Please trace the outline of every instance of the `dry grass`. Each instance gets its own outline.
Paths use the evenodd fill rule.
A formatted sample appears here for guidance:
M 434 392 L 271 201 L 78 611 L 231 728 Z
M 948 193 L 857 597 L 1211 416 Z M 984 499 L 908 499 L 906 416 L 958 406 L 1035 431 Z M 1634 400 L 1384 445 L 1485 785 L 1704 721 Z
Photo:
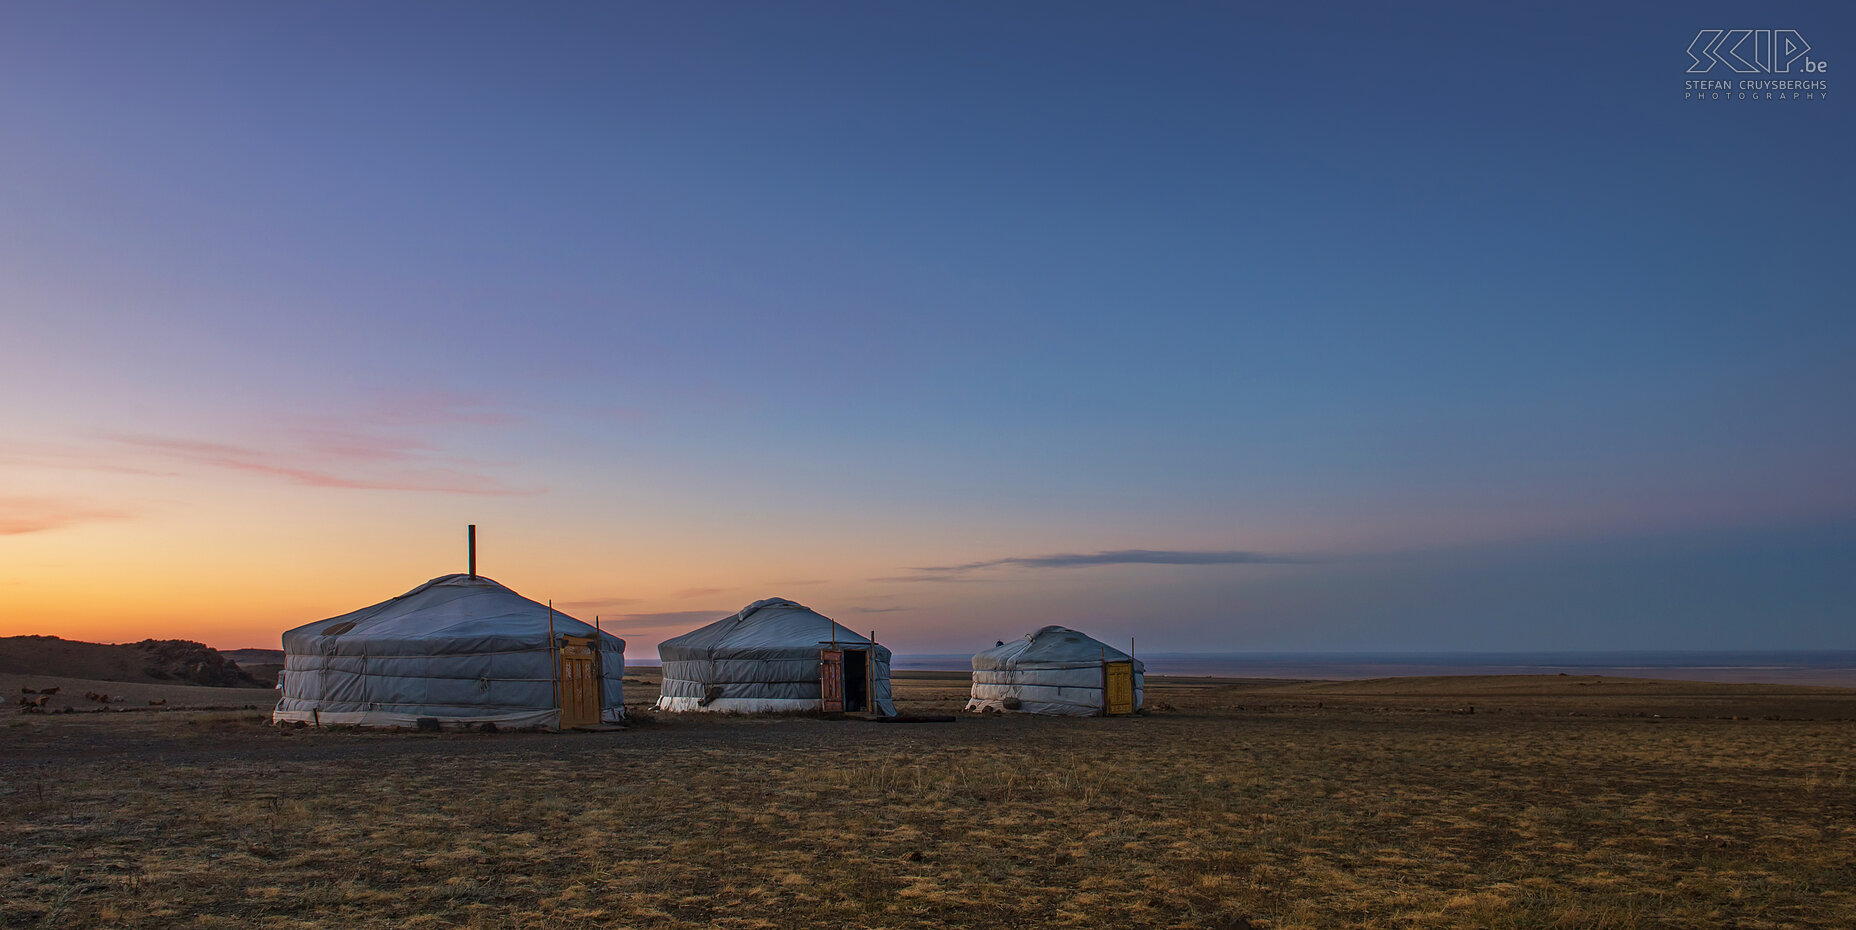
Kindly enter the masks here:
M 1491 680 L 1433 684 L 1156 683 L 1148 700 L 1180 709 L 1140 718 L 1053 720 L 986 716 L 939 724 L 669 716 L 618 734 L 394 734 L 273 730 L 250 711 L 27 718 L 0 730 L 0 925 L 11 927 L 789 927 L 836 926 L 1475 927 L 1855 927 L 1856 692 Z M 945 711 L 964 695 L 959 681 L 923 676 L 899 684 L 904 712 Z
M 183 707 L 210 707 L 230 709 L 262 709 L 268 712 L 276 703 L 279 694 L 271 688 L 234 688 L 140 681 L 128 681 L 17 674 L 0 674 L 0 720 L 17 713 L 16 699 L 23 696 L 22 688 L 33 690 L 56 687 L 59 692 L 48 699 L 44 711 L 51 713 L 161 712 Z M 89 692 L 108 696 L 110 701 L 102 704 L 88 697 Z M 159 708 L 150 704 L 159 701 Z

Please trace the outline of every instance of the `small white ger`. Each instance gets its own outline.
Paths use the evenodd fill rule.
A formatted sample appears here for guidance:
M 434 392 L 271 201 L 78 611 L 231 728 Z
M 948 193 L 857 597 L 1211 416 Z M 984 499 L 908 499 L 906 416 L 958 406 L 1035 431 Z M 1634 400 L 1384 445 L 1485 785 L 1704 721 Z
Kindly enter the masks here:
M 892 716 L 896 714 L 891 691 L 891 650 L 794 601 L 776 597 L 756 601 L 735 614 L 660 643 L 663 680 L 659 710 L 763 713 L 838 710 Z
M 1053 624 L 1019 639 L 976 654 L 972 660 L 972 685 L 968 711 L 1000 710 L 1055 715 L 1084 716 L 1138 712 L 1142 706 L 1144 664 L 1124 652 L 1077 631 Z

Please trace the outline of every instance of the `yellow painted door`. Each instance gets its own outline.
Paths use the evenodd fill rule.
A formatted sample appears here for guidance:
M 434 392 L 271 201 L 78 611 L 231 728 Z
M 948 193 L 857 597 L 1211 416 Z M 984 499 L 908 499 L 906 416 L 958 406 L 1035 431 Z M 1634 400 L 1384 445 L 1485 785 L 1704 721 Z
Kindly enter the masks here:
M 1132 680 L 1132 663 L 1127 661 L 1104 662 L 1104 683 L 1105 705 L 1104 712 L 1111 715 L 1118 714 L 1130 714 L 1134 712 L 1134 698 Z
M 560 675 L 561 727 L 594 726 L 600 722 L 600 683 L 598 656 L 593 637 L 563 637 L 560 653 Z

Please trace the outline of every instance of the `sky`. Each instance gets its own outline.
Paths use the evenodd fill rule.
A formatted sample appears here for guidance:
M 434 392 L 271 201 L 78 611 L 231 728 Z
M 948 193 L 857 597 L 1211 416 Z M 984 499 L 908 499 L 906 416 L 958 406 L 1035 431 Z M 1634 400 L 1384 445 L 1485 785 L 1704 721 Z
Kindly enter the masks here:
M 1856 129 L 1840 76 L 1856 46 L 1856 13 L 1843 4 L 1456 4 L 732 3 L 78 3 L 0 6 L 0 633 L 112 641 L 184 637 L 223 647 L 276 646 L 283 629 L 381 601 L 465 565 L 464 525 L 477 524 L 481 573 L 627 636 L 631 655 L 765 596 L 791 597 L 907 653 L 962 653 L 1057 622 L 1152 651 L 1459 651 L 1856 648 Z M 1785 74 L 1687 73 L 1701 29 L 1794 29 L 1811 47 Z M 1823 80 L 1821 99 L 1683 99 L 1686 80 Z

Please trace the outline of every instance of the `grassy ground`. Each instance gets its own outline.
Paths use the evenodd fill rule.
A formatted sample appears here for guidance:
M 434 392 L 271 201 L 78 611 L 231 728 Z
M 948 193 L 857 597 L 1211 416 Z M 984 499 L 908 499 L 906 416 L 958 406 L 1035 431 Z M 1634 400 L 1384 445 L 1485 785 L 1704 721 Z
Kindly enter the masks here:
M 663 715 L 624 732 L 600 734 L 415 734 L 276 730 L 250 710 L 23 716 L 0 728 L 0 927 L 977 927 L 1856 927 L 1856 691 L 1534 678 L 1333 683 L 1153 682 L 1146 718 L 964 717 L 953 725 Z M 897 682 L 903 712 L 948 712 L 964 697 L 964 678 L 920 674 Z

